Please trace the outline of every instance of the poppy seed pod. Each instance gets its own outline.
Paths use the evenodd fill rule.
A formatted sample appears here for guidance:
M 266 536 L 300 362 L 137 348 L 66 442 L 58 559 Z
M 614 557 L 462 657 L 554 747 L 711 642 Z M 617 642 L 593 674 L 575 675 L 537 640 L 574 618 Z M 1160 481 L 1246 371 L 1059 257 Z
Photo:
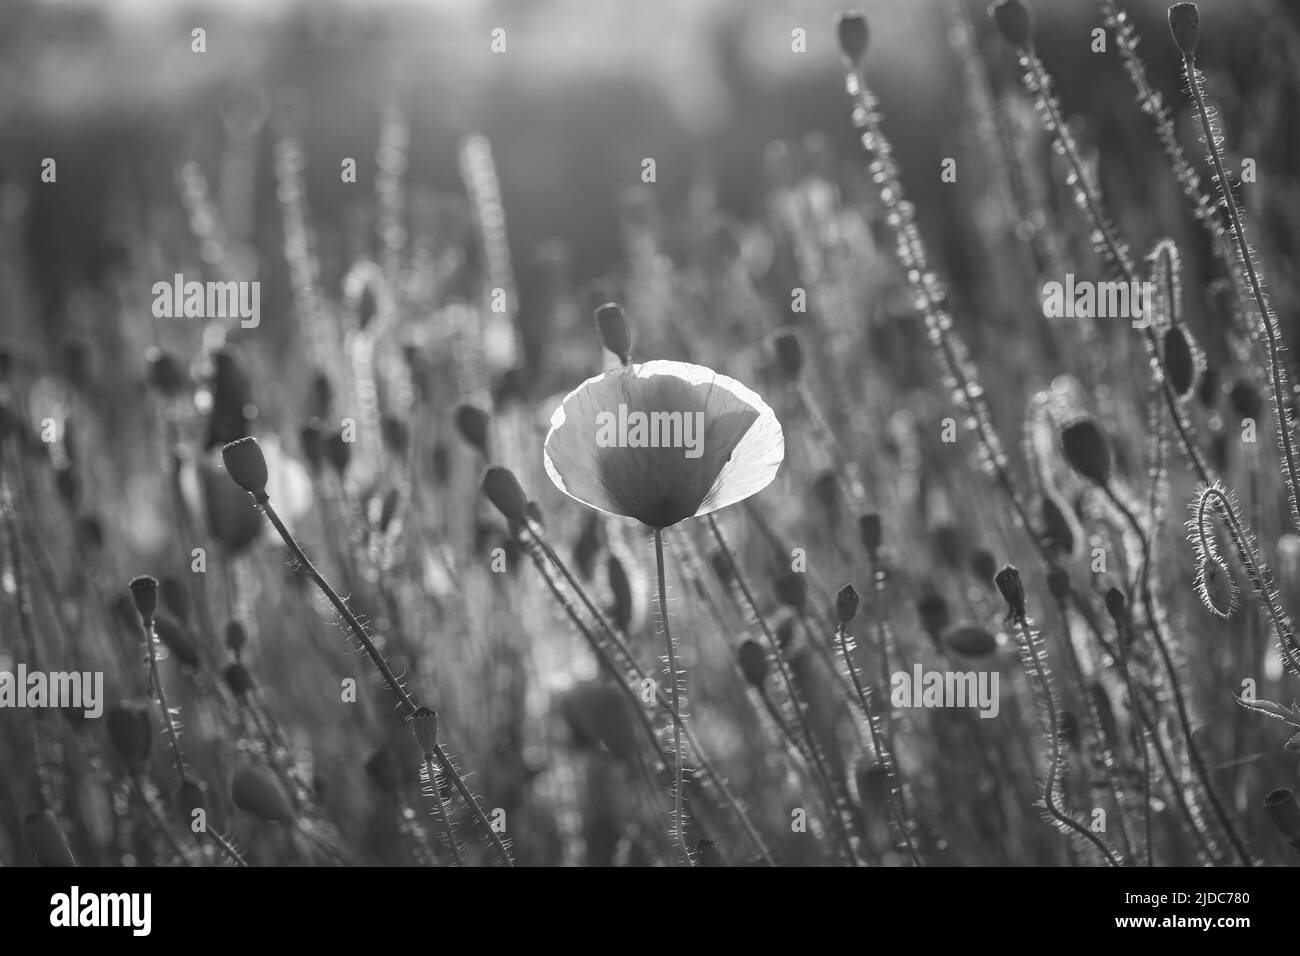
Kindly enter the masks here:
M 1028 7 L 1020 0 L 999 0 L 990 7 L 990 13 L 1005 40 L 1018 48 L 1027 49 L 1031 46 L 1032 18 Z
M 112 707 L 107 714 L 107 728 L 110 741 L 118 754 L 133 773 L 142 771 L 150 754 L 153 735 L 153 728 L 148 707 L 136 701 L 125 701 Z
M 620 305 L 612 302 L 607 302 L 596 309 L 594 313 L 594 321 L 603 346 L 618 358 L 624 366 L 630 363 L 631 335 L 624 311 Z
M 1008 604 L 1008 615 L 1010 619 L 1019 623 L 1024 623 L 1026 615 L 1026 598 L 1022 578 L 1017 568 L 1011 565 L 1007 565 L 998 572 L 994 579 L 999 591 Z
M 481 453 L 487 454 L 488 431 L 490 419 L 488 413 L 474 405 L 466 404 L 461 404 L 454 410 L 453 417 L 456 428 L 463 439 Z
M 266 485 L 268 481 L 268 469 L 264 454 L 256 438 L 250 436 L 225 444 L 222 449 L 222 459 L 228 474 L 240 487 L 260 502 L 268 500 Z
M 942 643 L 952 651 L 966 657 L 984 657 L 994 652 L 997 646 L 995 637 L 984 628 L 972 625 L 964 625 L 952 629 L 943 634 Z
M 1291 840 L 1296 847 L 1300 850 L 1300 807 L 1297 803 L 1294 792 L 1290 789 L 1280 788 L 1270 792 L 1264 799 L 1264 806 L 1272 823 L 1280 832 Z
M 292 823 L 296 816 L 291 801 L 276 777 L 267 769 L 253 765 L 249 765 L 237 770 L 232 781 L 231 796 L 236 806 L 265 822 L 278 823 Z
M 838 593 L 836 597 L 836 611 L 839 622 L 844 625 L 849 624 L 855 617 L 859 607 L 860 600 L 857 592 L 852 585 L 845 585 Z
M 807 595 L 807 585 L 806 578 L 802 573 L 787 569 L 783 569 L 776 574 L 773 580 L 774 594 L 779 602 L 801 613 L 806 605 Z
M 869 28 L 864 15 L 859 11 L 845 11 L 837 15 L 836 22 L 837 37 L 843 55 L 850 64 L 857 66 L 861 64 L 868 46 L 869 38 Z
M 774 350 L 780 367 L 791 382 L 796 381 L 801 374 L 804 364 L 804 350 L 801 338 L 793 329 L 784 329 L 775 334 L 772 341 Z
M 53 814 L 48 811 L 29 815 L 24 822 L 24 835 L 28 846 L 39 864 L 44 867 L 75 867 L 77 864 L 60 827 Z
M 152 621 L 157 609 L 158 601 L 158 583 L 156 579 L 147 575 L 141 575 L 132 579 L 129 586 L 136 610 L 142 620 L 146 623 Z
M 762 688 L 768 674 L 769 664 L 766 652 L 760 644 L 750 639 L 743 642 L 738 649 L 738 662 L 743 675 L 748 683 L 755 688 Z
M 1199 24 L 1199 10 L 1194 2 L 1180 2 L 1170 6 L 1168 10 L 1168 21 L 1172 36 L 1181 53 L 1185 56 L 1193 55 L 1197 47 L 1200 35 Z
M 859 535 L 865 549 L 873 561 L 877 558 L 883 541 L 883 530 L 880 515 L 875 513 L 868 513 L 859 517 L 858 522 Z
M 482 489 L 489 500 L 508 520 L 523 525 L 528 524 L 528 500 L 513 472 L 507 468 L 499 466 L 493 466 L 488 468 L 482 480 Z
M 422 754 L 432 753 L 437 749 L 438 735 L 438 720 L 436 712 L 426 706 L 419 706 L 409 719 L 413 733 Z
M 1105 435 L 1100 427 L 1094 420 L 1085 418 L 1072 423 L 1061 430 L 1060 436 L 1065 459 L 1078 474 L 1100 486 L 1104 486 L 1109 482 L 1111 471 L 1111 452 Z

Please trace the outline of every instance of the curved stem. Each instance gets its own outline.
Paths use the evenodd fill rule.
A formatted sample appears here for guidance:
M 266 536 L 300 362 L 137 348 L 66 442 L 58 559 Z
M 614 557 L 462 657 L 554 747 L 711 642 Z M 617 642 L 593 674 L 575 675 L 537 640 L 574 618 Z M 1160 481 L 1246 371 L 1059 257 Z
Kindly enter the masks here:
M 1139 540 L 1142 556 L 1142 566 L 1139 577 L 1141 595 L 1153 638 L 1159 652 L 1172 688 L 1178 717 L 1192 764 L 1211 805 L 1232 846 L 1244 865 L 1253 865 L 1253 861 L 1220 801 L 1193 735 L 1190 718 L 1181 684 L 1171 653 L 1160 628 L 1153 599 L 1148 583 L 1148 574 L 1151 555 L 1149 539 L 1132 511 L 1123 502 L 1108 483 L 1101 486 L 1112 503 L 1122 514 Z
M 1215 171 L 1218 189 L 1232 224 L 1232 232 L 1241 266 L 1245 273 L 1260 317 L 1260 324 L 1265 335 L 1272 397 L 1279 438 L 1284 457 L 1284 473 L 1292 521 L 1300 530 L 1300 502 L 1297 498 L 1297 487 L 1300 483 L 1296 452 L 1289 413 L 1285 401 L 1291 393 L 1285 381 L 1280 353 L 1281 348 L 1260 277 L 1251 256 L 1244 230 L 1244 225 L 1229 183 L 1206 103 L 1204 94 L 1193 54 L 1184 54 L 1184 71 L 1195 102 L 1202 129 Z

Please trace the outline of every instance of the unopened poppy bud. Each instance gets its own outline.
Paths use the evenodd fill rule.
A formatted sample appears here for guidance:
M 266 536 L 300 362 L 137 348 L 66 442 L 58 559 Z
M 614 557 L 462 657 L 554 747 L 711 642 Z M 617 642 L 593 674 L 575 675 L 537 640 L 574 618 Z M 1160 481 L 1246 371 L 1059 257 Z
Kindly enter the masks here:
M 250 765 L 237 770 L 232 781 L 231 796 L 236 806 L 266 822 L 279 823 L 291 823 L 296 815 L 290 800 L 277 778 L 269 771 L 261 767 Z
M 64 464 L 55 468 L 54 475 L 54 483 L 56 491 L 64 502 L 70 508 L 75 508 L 79 499 L 79 484 L 75 470 L 70 464 Z
M 253 689 L 254 684 L 250 672 L 242 663 L 234 662 L 225 667 L 223 671 L 223 678 L 227 686 L 235 697 L 241 698 Z
M 395 793 L 401 789 L 403 784 L 401 771 L 389 750 L 381 749 L 374 752 L 366 761 L 365 768 L 369 777 L 378 789 L 389 794 Z
M 1170 326 L 1165 332 L 1163 338 L 1163 349 L 1164 369 L 1167 381 L 1175 395 L 1180 399 L 1185 397 L 1190 393 L 1195 380 L 1196 364 L 1196 356 L 1187 332 L 1180 326 Z
M 1290 789 L 1282 788 L 1271 791 L 1264 799 L 1264 806 L 1272 823 L 1284 835 L 1289 838 L 1296 847 L 1300 850 L 1300 807 L 1297 803 L 1294 792 Z
M 266 486 L 268 479 L 268 468 L 263 452 L 256 438 L 249 436 L 226 444 L 222 449 L 222 457 L 226 470 L 231 477 L 242 489 L 251 494 L 259 501 L 268 501 Z
M 137 612 L 142 620 L 146 622 L 152 621 L 157 610 L 158 598 L 158 583 L 156 579 L 147 575 L 140 575 L 131 580 L 129 586 Z
M 873 560 L 877 557 L 882 544 L 883 534 L 881 519 L 877 513 L 867 513 L 858 518 L 858 527 L 861 540 L 868 554 Z
M 727 553 L 720 549 L 714 549 L 709 555 L 710 566 L 721 583 L 727 585 L 731 583 L 734 577 L 734 567 Z
M 192 827 L 195 818 L 193 813 L 197 810 L 202 810 L 206 812 L 207 800 L 205 789 L 201 782 L 187 779 L 180 784 L 175 797 L 176 805 L 187 827 Z
M 125 701 L 112 707 L 107 714 L 107 727 L 110 741 L 118 754 L 134 774 L 140 772 L 146 764 L 151 748 L 153 733 L 152 721 L 147 706 L 135 701 Z
M 1061 443 L 1066 460 L 1077 473 L 1098 485 L 1104 486 L 1109 482 L 1111 471 L 1111 453 L 1106 436 L 1095 421 L 1084 418 L 1067 426 L 1061 430 Z
M 325 435 L 322 423 L 315 418 L 302 425 L 299 436 L 299 444 L 309 469 L 313 472 L 318 472 L 325 458 Z
M 1118 588 L 1112 587 L 1106 592 L 1104 600 L 1106 609 L 1113 622 L 1122 630 L 1127 622 L 1127 596 Z
M 1041 504 L 1042 528 L 1040 537 L 1046 547 L 1059 555 L 1073 555 L 1075 539 L 1071 523 L 1056 496 L 1050 492 L 1043 496 Z
M 476 406 L 465 404 L 461 404 L 455 409 L 453 416 L 455 425 L 462 438 L 481 453 L 486 454 L 489 422 L 489 414 Z
M 804 365 L 804 350 L 801 338 L 793 329 L 787 329 L 779 332 L 773 338 L 773 347 L 779 364 L 784 374 L 792 381 L 798 380 Z
M 1047 583 L 1049 592 L 1053 598 L 1059 602 L 1067 600 L 1071 592 L 1071 585 L 1068 571 L 1058 566 L 1053 566 L 1047 574 Z
M 164 396 L 170 397 L 180 392 L 184 385 L 184 375 L 175 357 L 170 353 L 157 348 L 151 348 L 146 355 L 149 367 L 148 372 L 148 380 L 151 387 Z
M 1207 557 L 1200 562 L 1196 579 L 1196 590 L 1204 606 L 1217 616 L 1226 619 L 1233 614 L 1237 606 L 1239 590 L 1235 578 L 1229 568 L 1219 558 Z
M 970 566 L 972 574 L 987 585 L 991 585 L 997 570 L 996 559 L 992 553 L 982 548 L 976 548 L 970 554 Z
M 918 614 L 923 628 L 933 641 L 938 643 L 941 634 L 948 626 L 951 619 L 948 604 L 942 596 L 934 593 L 929 593 L 921 597 L 917 603 Z
M 1252 419 L 1257 420 L 1262 416 L 1264 405 L 1259 390 L 1250 382 L 1246 380 L 1238 380 L 1232 387 L 1229 394 L 1229 401 L 1238 419 Z
M 869 40 L 869 28 L 864 15 L 859 11 L 845 11 L 837 15 L 836 22 L 837 36 L 842 53 L 848 62 L 855 66 L 860 65 L 865 55 Z
M 1026 614 L 1025 593 L 1020 573 L 1013 565 L 1007 565 L 999 571 L 995 577 L 995 582 L 999 591 L 1008 604 L 1008 617 L 1018 623 L 1024 623 Z
M 618 358 L 622 364 L 627 365 L 630 361 L 631 335 L 624 311 L 617 303 L 609 302 L 600 306 L 595 310 L 594 319 L 603 346 Z
M 1185 56 L 1193 55 L 1197 47 L 1200 35 L 1199 24 L 1199 10 L 1194 2 L 1178 2 L 1168 8 L 1168 21 L 1172 36 L 1181 53 Z
M 766 652 L 760 644 L 751 639 L 743 642 L 738 649 L 738 662 L 743 675 L 748 683 L 755 688 L 761 688 L 766 680 L 769 668 L 768 658 Z
M 858 594 L 852 585 L 845 585 L 838 593 L 836 599 L 836 610 L 838 619 L 841 624 L 847 625 L 854 619 L 859 607 L 860 599 Z
M 247 643 L 247 632 L 240 622 L 231 620 L 226 626 L 224 637 L 228 648 L 234 655 L 238 656 Z
M 482 482 L 482 489 L 493 505 L 509 520 L 526 526 L 528 522 L 528 500 L 513 472 L 504 467 L 494 466 L 487 469 Z
M 774 594 L 781 603 L 798 611 L 802 611 L 806 605 L 807 591 L 807 585 L 805 577 L 802 573 L 787 569 L 782 569 L 773 580 Z
M 24 823 L 24 835 L 28 846 L 39 864 L 44 867 L 70 867 L 77 866 L 66 839 L 57 821 L 52 813 L 46 811 L 28 816 Z
M 380 424 L 381 438 L 387 450 L 392 454 L 398 456 L 404 456 L 409 446 L 410 432 L 406 422 L 392 413 L 386 413 L 381 417 Z
M 1017 48 L 1026 49 L 1031 47 L 1032 18 L 1028 7 L 1020 0 L 999 0 L 990 7 L 990 13 L 1005 40 Z
M 343 433 L 340 431 L 326 438 L 324 445 L 325 456 L 340 477 L 344 476 L 350 463 L 352 453 L 351 442 L 345 440 Z
M 438 720 L 436 712 L 426 706 L 419 706 L 410 718 L 412 730 L 422 754 L 433 753 L 437 747 L 438 737 Z
M 942 637 L 942 642 L 949 650 L 966 657 L 984 657 L 995 652 L 997 645 L 995 637 L 986 629 L 973 625 L 965 625 L 948 630 Z

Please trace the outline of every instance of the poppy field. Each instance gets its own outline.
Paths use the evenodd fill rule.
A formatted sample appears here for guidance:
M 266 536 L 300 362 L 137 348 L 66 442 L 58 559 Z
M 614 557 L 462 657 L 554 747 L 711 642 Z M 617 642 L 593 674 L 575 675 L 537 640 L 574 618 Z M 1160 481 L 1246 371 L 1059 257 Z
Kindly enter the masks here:
M 530 58 L 549 43 L 557 76 L 576 28 L 559 13 L 541 27 L 508 6 L 353 16 L 344 2 L 267 53 L 283 73 L 247 67 L 236 23 L 186 13 L 146 40 L 161 62 L 220 63 L 211 98 L 75 152 L 55 135 L 12 134 L 0 200 L 0 865 L 113 867 L 1284 866 L 1300 854 L 1300 640 L 1300 439 L 1295 435 L 1300 18 L 1288 3 L 882 1 L 859 12 L 817 5 L 718 3 L 689 29 L 716 37 L 731 121 L 679 59 L 686 25 L 655 21 L 654 68 L 686 89 L 680 131 L 618 81 L 633 65 L 551 91 Z M 458 22 L 461 61 L 432 106 L 419 30 Z M 94 188 L 81 181 L 97 148 L 112 172 Z M 91 202 L 96 228 L 66 229 L 70 209 Z M 638 32 L 612 20 L 589 29 L 612 44 Z M 32 120 L 15 106 L 0 129 Z

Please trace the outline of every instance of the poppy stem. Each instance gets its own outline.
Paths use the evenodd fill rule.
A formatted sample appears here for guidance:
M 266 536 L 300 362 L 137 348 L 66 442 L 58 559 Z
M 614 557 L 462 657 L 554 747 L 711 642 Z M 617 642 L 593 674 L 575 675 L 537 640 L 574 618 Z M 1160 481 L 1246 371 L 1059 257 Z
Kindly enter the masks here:
M 654 532 L 660 611 L 666 646 L 666 663 L 670 683 L 673 724 L 674 752 L 674 832 L 683 858 L 687 865 L 693 865 L 685 838 L 683 814 L 683 758 L 681 744 L 681 729 L 678 675 L 675 648 L 670 628 L 666 594 L 666 580 L 661 529 L 655 527 Z

